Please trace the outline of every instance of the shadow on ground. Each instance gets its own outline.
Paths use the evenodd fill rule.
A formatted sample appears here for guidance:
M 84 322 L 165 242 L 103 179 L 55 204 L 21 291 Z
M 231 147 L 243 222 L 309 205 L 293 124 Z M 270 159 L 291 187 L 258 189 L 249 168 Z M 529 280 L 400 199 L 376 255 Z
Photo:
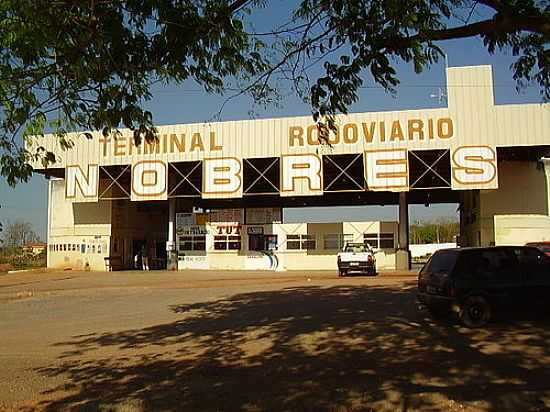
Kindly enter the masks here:
M 483 330 L 467 330 L 449 322 L 436 322 L 416 310 L 412 290 L 390 287 L 340 286 L 328 288 L 313 287 L 291 288 L 278 291 L 240 294 L 219 301 L 171 307 L 182 318 L 175 322 L 137 330 L 74 337 L 73 341 L 58 343 L 67 349 L 57 365 L 38 372 L 50 376 L 64 376 L 67 384 L 43 395 L 50 397 L 39 406 L 49 411 L 68 410 L 148 410 L 224 411 L 243 410 L 301 411 L 344 410 L 386 411 L 475 410 L 512 411 L 550 410 L 550 323 L 543 319 L 519 319 L 512 322 L 498 322 Z

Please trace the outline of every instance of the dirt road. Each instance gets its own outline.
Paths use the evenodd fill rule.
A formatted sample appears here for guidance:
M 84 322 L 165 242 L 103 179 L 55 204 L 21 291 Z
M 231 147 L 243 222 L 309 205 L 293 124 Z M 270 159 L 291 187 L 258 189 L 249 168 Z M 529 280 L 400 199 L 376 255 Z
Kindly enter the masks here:
M 131 272 L 102 274 L 62 272 L 0 275 L 0 410 L 140 411 L 167 410 L 200 411 L 420 411 L 433 410 L 458 411 L 550 411 L 550 321 L 536 314 L 516 316 L 512 321 L 498 320 L 485 329 L 467 330 L 447 321 L 435 321 L 416 309 L 414 294 L 414 277 L 409 274 L 384 274 L 376 278 L 337 278 L 334 273 L 320 272 L 261 273 L 257 272 L 204 273 Z

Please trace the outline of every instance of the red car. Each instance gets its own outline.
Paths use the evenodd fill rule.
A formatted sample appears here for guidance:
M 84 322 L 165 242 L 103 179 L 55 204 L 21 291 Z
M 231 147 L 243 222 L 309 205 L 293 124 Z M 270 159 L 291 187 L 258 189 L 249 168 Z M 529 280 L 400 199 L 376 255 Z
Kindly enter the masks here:
M 534 247 L 538 249 L 545 254 L 545 255 L 550 256 L 550 241 L 542 241 L 538 242 L 530 242 L 525 245 L 526 246 Z

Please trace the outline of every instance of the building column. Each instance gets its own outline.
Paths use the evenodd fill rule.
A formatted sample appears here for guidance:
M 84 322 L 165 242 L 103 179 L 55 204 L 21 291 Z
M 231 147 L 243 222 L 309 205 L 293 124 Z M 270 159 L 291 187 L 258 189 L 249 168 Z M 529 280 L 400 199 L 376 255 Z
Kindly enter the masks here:
M 409 218 L 408 207 L 407 192 L 399 192 L 399 214 L 398 237 L 398 249 L 396 255 L 396 270 L 409 270 L 410 268 L 409 234 Z
M 540 159 L 540 160 L 544 166 L 544 170 L 546 179 L 546 192 L 547 198 L 546 203 L 547 213 L 550 217 L 550 158 L 546 158 L 544 157 Z
M 172 198 L 168 200 L 169 209 L 168 218 L 168 240 L 166 246 L 168 263 L 167 261 L 167 270 L 177 270 L 177 258 L 175 237 L 176 203 L 176 198 Z
M 49 248 L 52 241 L 51 234 L 51 229 L 52 219 L 51 215 L 52 211 L 52 181 L 50 177 L 46 175 L 48 189 L 47 194 L 47 207 L 48 211 L 47 220 L 47 225 L 46 242 Z M 48 249 L 46 254 L 47 260 L 46 264 L 47 268 L 52 268 L 50 258 L 51 260 L 51 254 Z

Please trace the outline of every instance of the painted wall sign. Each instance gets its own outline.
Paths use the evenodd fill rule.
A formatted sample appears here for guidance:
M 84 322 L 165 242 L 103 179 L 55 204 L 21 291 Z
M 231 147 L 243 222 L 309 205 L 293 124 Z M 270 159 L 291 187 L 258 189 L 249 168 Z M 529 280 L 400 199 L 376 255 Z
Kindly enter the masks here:
M 189 226 L 181 227 L 177 232 L 178 235 L 204 235 L 209 234 L 208 228 L 206 226 L 192 225 L 194 226 Z
M 219 224 L 219 225 L 215 227 L 215 233 L 218 235 L 240 235 L 241 233 L 241 226 L 239 225 L 227 224 Z
M 196 223 L 195 213 L 176 213 L 176 231 L 179 231 L 186 227 L 197 224 Z
M 247 229 L 247 234 L 251 235 L 258 234 L 263 234 L 264 232 L 264 228 L 261 226 L 248 226 Z

